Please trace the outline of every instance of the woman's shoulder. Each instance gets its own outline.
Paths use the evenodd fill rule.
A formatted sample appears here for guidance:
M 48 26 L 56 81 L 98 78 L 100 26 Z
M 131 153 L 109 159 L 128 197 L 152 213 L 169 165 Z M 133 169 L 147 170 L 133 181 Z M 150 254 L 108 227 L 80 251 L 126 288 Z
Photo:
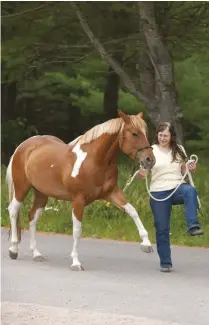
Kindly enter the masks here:
M 154 149 L 158 148 L 158 145 L 157 144 L 153 144 L 150 146 Z

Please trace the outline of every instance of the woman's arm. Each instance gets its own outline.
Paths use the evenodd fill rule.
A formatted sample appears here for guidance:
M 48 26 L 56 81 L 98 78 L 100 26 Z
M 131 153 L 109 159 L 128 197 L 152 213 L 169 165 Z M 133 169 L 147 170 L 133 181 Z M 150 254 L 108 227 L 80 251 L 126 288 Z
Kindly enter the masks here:
M 196 170 L 196 163 L 194 160 L 188 164 L 188 168 L 190 172 L 194 173 Z M 186 171 L 186 164 L 184 163 L 182 163 L 181 168 L 181 174 L 184 175 Z M 179 145 L 184 153 L 187 158 L 187 155 L 185 149 L 182 145 Z
M 181 174 L 184 175 L 186 171 L 186 164 L 184 163 L 182 163 L 181 168 Z

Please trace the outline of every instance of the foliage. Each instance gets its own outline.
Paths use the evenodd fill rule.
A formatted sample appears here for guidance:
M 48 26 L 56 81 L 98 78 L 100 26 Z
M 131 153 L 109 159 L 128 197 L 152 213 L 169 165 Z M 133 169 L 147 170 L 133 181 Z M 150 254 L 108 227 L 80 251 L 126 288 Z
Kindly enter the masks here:
M 5 161 L 6 159 L 5 155 L 10 156 L 8 157 L 12 156 L 14 148 L 15 148 L 22 142 L 27 138 L 37 134 L 38 132 L 35 126 L 33 125 L 28 125 L 27 121 L 24 117 L 23 119 L 19 118 L 16 120 L 11 120 L 5 121 L 3 122 L 1 127 L 2 133 L 2 139 L 1 137 L 2 145 L 2 161 Z
M 209 121 L 209 91 L 208 93 L 209 85 L 209 71 L 208 56 L 202 53 L 196 53 L 192 56 L 187 58 L 186 60 L 176 63 L 176 78 L 179 94 L 180 103 L 183 110 L 185 122 L 185 135 L 187 142 L 189 148 L 195 151 L 203 151 L 207 155 L 209 152 L 209 135 L 208 131 Z
M 104 121 L 103 100 L 105 86 L 108 78 L 108 67 L 100 58 L 81 30 L 70 2 L 24 2 L 2 2 L 2 85 L 9 86 L 14 80 L 17 84 L 17 94 L 12 108 L 8 98 L 14 94 L 2 94 L 3 100 L 3 111 L 9 109 L 13 110 L 13 120 L 6 120 L 3 112 L 2 135 L 2 141 L 3 155 L 7 156 L 11 154 L 17 145 L 26 138 L 37 133 L 46 134 L 54 134 L 67 142 L 94 125 Z M 208 109 L 209 72 L 207 51 L 208 47 L 208 37 L 207 33 L 208 23 L 208 2 L 199 2 L 155 2 L 155 9 L 156 19 L 164 40 L 174 59 L 177 86 L 179 94 L 179 99 L 184 115 L 184 132 L 189 150 L 209 152 L 208 129 L 209 122 Z M 82 3 L 78 4 L 96 35 L 105 46 L 106 50 L 116 59 L 120 56 L 121 64 L 130 74 L 131 79 L 139 83 L 138 59 L 140 48 L 139 25 L 137 7 L 135 2 L 112 2 Z M 128 113 L 135 113 L 139 111 L 144 111 L 146 117 L 146 108 L 131 95 L 120 88 L 118 107 Z
M 204 1 L 200 1 L 186 2 L 184 1 L 180 2 L 164 1 L 166 2 L 156 1 L 155 6 L 156 19 L 164 40 L 172 53 L 174 58 L 183 60 L 195 52 L 201 47 L 207 49 L 208 45 L 208 21 L 209 7 L 208 3 Z

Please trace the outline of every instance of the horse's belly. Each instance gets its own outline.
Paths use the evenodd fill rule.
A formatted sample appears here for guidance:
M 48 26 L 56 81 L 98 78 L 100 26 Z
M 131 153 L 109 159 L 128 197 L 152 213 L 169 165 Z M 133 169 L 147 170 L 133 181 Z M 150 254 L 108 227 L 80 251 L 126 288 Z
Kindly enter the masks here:
M 54 172 L 53 170 L 53 166 L 52 164 L 49 168 L 43 169 L 39 168 L 39 164 L 35 164 L 26 170 L 27 176 L 28 179 L 32 186 L 47 196 L 56 198 L 62 200 L 71 200 L 71 193 L 69 193 L 68 189 L 63 185 L 62 178 L 59 172 Z
M 111 180 L 104 182 L 104 183 L 101 190 L 99 197 L 99 198 L 103 198 L 101 199 L 105 198 L 112 193 L 112 192 L 115 188 L 116 184 L 117 186 L 117 181 L 115 179 L 111 179 Z
M 43 181 L 41 182 L 37 180 L 31 179 L 31 183 L 35 189 L 36 188 L 39 191 L 47 196 L 55 198 L 61 200 L 70 200 L 71 202 L 72 196 L 71 194 L 63 185 L 53 181 L 53 179 L 43 179 Z

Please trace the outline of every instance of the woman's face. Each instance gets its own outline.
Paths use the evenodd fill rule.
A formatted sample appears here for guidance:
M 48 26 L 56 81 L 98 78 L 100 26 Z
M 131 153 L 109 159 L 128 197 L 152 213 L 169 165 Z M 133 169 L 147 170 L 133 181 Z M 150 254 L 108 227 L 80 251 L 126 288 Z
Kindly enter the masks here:
M 164 131 L 160 131 L 158 134 L 158 140 L 159 144 L 163 147 L 170 147 L 171 135 L 167 127 Z

